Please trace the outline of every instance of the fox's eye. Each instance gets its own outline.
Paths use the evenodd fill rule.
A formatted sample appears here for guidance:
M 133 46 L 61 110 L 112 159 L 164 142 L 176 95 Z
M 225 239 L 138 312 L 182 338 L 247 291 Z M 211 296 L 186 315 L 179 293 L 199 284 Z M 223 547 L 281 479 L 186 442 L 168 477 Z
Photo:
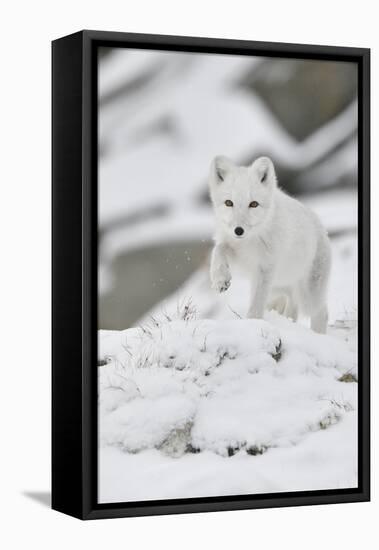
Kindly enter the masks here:
M 259 203 L 256 201 L 252 201 L 249 205 L 250 208 L 255 208 L 259 206 Z
M 225 204 L 225 206 L 229 207 L 233 207 L 233 203 L 232 201 L 228 199 L 229 200 L 226 200 L 224 204 Z

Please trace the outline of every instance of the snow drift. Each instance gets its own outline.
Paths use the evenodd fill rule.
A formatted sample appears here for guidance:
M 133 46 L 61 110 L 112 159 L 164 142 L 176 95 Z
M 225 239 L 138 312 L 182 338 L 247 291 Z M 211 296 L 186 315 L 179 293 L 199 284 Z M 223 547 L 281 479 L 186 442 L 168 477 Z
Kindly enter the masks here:
M 344 422 L 347 417 L 356 422 L 357 393 L 356 352 L 342 339 L 321 335 L 272 313 L 268 315 L 268 321 L 240 319 L 226 321 L 194 319 L 188 308 L 184 319 L 152 319 L 149 325 L 119 332 L 101 331 L 99 341 L 100 355 L 103 366 L 99 367 L 99 397 L 100 443 L 102 447 L 115 447 L 129 455 L 155 449 L 163 456 L 177 459 L 183 455 L 209 452 L 227 458 L 239 453 L 249 456 L 250 460 L 278 449 L 293 449 L 316 432 Z M 350 469 L 348 483 L 354 478 L 354 469 Z M 220 494 L 223 494 L 223 480 L 220 480 Z

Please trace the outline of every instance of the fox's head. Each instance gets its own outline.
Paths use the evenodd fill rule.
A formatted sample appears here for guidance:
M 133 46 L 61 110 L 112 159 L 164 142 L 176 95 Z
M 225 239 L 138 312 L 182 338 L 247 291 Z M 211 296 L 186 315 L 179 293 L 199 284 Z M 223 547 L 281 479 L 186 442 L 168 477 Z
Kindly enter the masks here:
M 212 161 L 209 180 L 210 194 L 219 228 L 231 238 L 243 239 L 259 232 L 270 214 L 272 203 L 273 194 L 277 184 L 274 166 L 271 160 L 266 157 L 260 157 L 247 167 L 238 166 L 224 156 L 218 156 Z

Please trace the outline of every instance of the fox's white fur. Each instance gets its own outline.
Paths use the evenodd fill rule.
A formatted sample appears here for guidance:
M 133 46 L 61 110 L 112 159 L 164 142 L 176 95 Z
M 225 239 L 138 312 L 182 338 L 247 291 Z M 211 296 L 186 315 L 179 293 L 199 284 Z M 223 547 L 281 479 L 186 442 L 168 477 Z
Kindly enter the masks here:
M 268 157 L 260 157 L 247 167 L 238 166 L 224 156 L 218 156 L 212 162 L 209 180 L 210 194 L 216 218 L 215 245 L 212 252 L 210 272 L 212 287 L 221 292 L 227 291 L 231 283 L 230 263 L 237 262 L 246 273 L 251 283 L 251 295 L 247 317 L 262 318 L 265 308 L 274 309 L 296 321 L 299 311 L 310 317 L 312 330 L 325 334 L 328 320 L 327 291 L 331 262 L 331 252 L 328 236 L 317 216 L 297 200 L 289 196 L 278 188 L 274 166 Z

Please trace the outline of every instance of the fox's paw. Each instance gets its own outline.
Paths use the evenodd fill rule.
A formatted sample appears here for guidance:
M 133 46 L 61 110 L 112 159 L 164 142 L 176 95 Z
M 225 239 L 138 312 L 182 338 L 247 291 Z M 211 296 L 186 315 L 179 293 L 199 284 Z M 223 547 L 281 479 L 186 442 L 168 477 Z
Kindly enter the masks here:
M 231 276 L 228 268 L 224 267 L 211 274 L 211 285 L 213 289 L 220 293 L 226 292 L 229 288 L 231 284 Z
M 223 281 L 218 283 L 216 287 L 215 288 L 221 293 L 226 292 L 229 288 L 231 284 L 231 280 L 225 280 Z

